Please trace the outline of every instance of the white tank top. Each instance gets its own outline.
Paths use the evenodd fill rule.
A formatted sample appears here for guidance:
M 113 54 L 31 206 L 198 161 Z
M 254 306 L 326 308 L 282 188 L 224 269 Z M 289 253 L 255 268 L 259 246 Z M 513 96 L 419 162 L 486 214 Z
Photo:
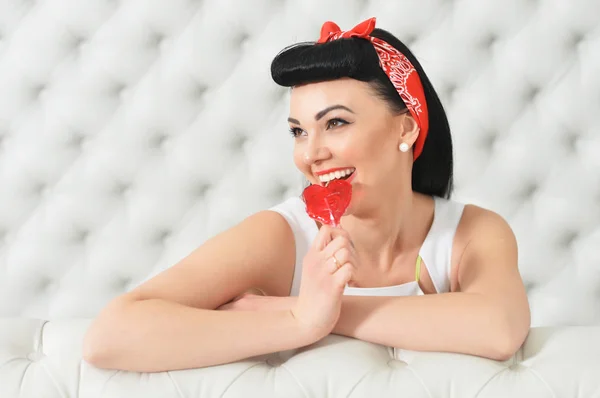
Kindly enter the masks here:
M 429 273 L 437 293 L 450 292 L 450 279 L 452 248 L 455 233 L 464 209 L 464 204 L 455 201 L 433 196 L 434 202 L 434 216 L 432 224 L 419 253 Z M 299 292 L 303 260 L 318 232 L 318 228 L 315 222 L 306 214 L 304 201 L 299 197 L 291 197 L 285 201 L 268 209 L 282 215 L 288 222 L 293 232 L 295 238 L 296 252 L 295 268 L 290 296 L 297 296 Z M 382 296 L 399 296 L 424 295 L 417 280 L 399 285 L 370 288 L 362 288 L 346 286 L 343 295 Z

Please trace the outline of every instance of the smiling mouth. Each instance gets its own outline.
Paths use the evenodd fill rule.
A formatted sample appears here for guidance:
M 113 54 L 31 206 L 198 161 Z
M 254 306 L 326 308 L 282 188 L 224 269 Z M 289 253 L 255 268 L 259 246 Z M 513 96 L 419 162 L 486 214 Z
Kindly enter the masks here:
M 348 169 L 338 170 L 318 177 L 320 182 L 322 186 L 327 186 L 329 182 L 336 180 L 346 180 L 353 176 L 356 170 L 355 168 L 346 168 Z

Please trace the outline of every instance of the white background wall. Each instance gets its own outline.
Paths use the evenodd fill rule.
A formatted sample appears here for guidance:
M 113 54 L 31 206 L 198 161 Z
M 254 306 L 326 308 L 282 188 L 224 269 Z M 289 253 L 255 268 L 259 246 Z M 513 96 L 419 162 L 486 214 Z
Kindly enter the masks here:
M 447 109 L 455 141 L 455 199 L 489 208 L 503 215 L 512 225 L 520 245 L 519 263 L 532 305 L 532 326 L 600 323 L 600 4 L 593 0 L 514 0 L 487 2 L 474 0 L 340 1 L 226 1 L 0 0 L 0 316 L 29 316 L 44 319 L 92 317 L 111 299 L 179 260 L 211 236 L 253 213 L 301 192 L 301 178 L 291 160 L 292 141 L 287 131 L 287 91 L 270 80 L 270 60 L 284 47 L 297 41 L 317 40 L 322 22 L 331 19 L 347 30 L 367 18 L 377 16 L 377 26 L 389 30 L 409 45 L 422 63 Z

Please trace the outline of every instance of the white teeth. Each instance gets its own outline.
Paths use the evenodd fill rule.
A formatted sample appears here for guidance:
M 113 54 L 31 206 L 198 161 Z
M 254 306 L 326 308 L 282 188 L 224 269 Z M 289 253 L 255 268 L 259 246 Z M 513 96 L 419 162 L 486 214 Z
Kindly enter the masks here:
M 340 170 L 323 175 L 319 176 L 319 178 L 322 183 L 326 183 L 334 179 L 339 179 L 348 175 L 349 175 L 355 171 L 355 169 L 353 168 L 347 168 L 349 169 Z

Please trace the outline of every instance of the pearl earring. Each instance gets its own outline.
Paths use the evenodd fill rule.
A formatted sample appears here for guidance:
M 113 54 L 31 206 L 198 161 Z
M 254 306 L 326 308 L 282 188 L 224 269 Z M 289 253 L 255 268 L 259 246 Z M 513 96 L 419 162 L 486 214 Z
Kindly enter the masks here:
M 399 147 L 400 151 L 405 152 L 407 152 L 409 148 L 409 145 L 408 144 L 403 142 L 404 143 L 401 143 Z

